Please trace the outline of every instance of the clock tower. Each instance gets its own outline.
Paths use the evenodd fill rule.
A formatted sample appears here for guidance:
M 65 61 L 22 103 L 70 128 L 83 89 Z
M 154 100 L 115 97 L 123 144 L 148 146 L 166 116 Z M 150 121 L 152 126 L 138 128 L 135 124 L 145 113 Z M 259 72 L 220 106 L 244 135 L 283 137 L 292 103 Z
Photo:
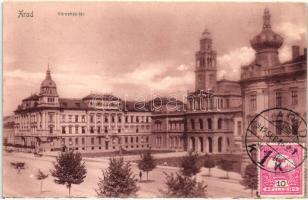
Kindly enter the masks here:
M 198 52 L 197 50 L 196 56 L 195 77 L 195 90 L 211 91 L 215 91 L 216 89 L 216 74 L 217 70 L 216 63 L 216 53 L 212 48 L 212 38 L 210 33 L 206 28 L 202 34 L 200 41 L 200 48 Z

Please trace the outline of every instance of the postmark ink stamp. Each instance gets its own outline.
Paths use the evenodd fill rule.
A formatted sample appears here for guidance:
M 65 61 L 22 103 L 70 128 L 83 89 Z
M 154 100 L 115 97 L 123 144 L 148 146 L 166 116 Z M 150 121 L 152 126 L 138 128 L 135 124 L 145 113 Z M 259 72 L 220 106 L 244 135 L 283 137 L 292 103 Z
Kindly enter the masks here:
M 268 171 L 272 173 L 277 173 L 277 171 L 264 167 L 264 162 L 271 156 L 275 154 L 279 157 L 283 159 L 283 154 L 273 147 L 272 143 L 273 144 L 285 147 L 289 143 L 296 143 L 298 147 L 302 149 L 303 153 L 301 160 L 296 163 L 291 167 L 282 169 L 279 173 L 286 173 L 295 169 L 304 163 L 307 156 L 307 148 L 303 145 L 306 141 L 307 129 L 306 121 L 297 113 L 289 109 L 285 108 L 270 108 L 272 109 L 267 109 L 261 112 L 254 117 L 250 123 L 246 131 L 245 138 L 245 144 L 247 153 L 250 158 L 252 162 L 262 169 Z M 265 145 L 270 149 L 263 155 L 265 156 L 259 158 L 257 154 L 261 147 L 261 144 Z

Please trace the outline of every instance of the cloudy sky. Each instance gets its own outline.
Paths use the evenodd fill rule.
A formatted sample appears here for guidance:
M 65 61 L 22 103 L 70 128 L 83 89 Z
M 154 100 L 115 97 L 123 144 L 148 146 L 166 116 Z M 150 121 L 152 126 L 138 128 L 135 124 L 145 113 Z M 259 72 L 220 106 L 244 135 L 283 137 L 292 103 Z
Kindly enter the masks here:
M 273 30 L 283 36 L 285 40 L 280 52 L 281 62 L 290 59 L 290 45 L 299 45 L 303 48 L 306 44 L 306 12 L 303 4 L 269 3 L 246 4 L 242 3 L 95 3 L 6 3 L 4 5 L 4 72 L 4 115 L 11 114 L 22 99 L 39 90 L 40 83 L 44 78 L 48 63 L 51 69 L 53 78 L 56 82 L 60 96 L 65 97 L 81 98 L 91 92 L 110 93 L 128 99 L 149 99 L 154 96 L 171 94 L 178 97 L 187 91 L 194 89 L 194 55 L 198 48 L 198 43 L 201 34 L 206 27 L 211 33 L 213 38 L 214 47 L 218 54 L 218 79 L 224 77 L 228 79 L 239 80 L 240 66 L 251 62 L 254 57 L 254 53 L 249 44 L 249 40 L 261 31 L 263 10 L 266 6 L 270 9 Z M 83 12 L 85 16 L 59 16 L 57 12 Z M 18 18 L 18 10 L 26 12 L 33 12 L 34 18 Z

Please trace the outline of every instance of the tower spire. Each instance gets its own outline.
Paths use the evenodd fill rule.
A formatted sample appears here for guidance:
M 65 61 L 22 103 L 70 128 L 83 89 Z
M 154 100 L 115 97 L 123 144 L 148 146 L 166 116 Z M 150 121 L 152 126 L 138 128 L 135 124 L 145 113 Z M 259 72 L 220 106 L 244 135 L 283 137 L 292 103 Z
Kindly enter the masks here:
M 271 29 L 271 24 L 270 20 L 271 16 L 268 8 L 266 8 L 264 9 L 263 22 L 263 29 Z
M 46 74 L 46 79 L 51 80 L 51 75 L 49 63 L 48 64 Z

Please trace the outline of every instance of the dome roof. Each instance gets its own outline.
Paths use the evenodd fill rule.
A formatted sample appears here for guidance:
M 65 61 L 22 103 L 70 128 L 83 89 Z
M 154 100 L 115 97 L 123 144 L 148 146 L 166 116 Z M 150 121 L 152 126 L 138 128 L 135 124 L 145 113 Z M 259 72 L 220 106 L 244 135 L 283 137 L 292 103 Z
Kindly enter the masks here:
M 40 91 L 40 95 L 47 96 L 58 96 L 58 94 L 56 88 L 56 83 L 52 80 L 51 75 L 49 68 L 48 67 L 48 71 L 47 69 L 45 80 L 44 79 L 42 83 L 41 84 Z
M 283 39 L 280 35 L 273 32 L 271 28 L 270 18 L 270 14 L 268 9 L 265 9 L 264 11 L 263 22 L 263 30 L 256 36 L 250 41 L 251 45 L 256 51 L 264 49 L 271 48 L 277 49 L 281 47 L 283 43 Z
M 56 87 L 56 83 L 52 80 L 50 70 L 48 69 L 46 73 L 46 77 L 44 81 L 41 83 L 41 87 Z
M 201 37 L 201 39 L 212 39 L 210 32 L 206 29 L 205 29 L 202 34 Z

